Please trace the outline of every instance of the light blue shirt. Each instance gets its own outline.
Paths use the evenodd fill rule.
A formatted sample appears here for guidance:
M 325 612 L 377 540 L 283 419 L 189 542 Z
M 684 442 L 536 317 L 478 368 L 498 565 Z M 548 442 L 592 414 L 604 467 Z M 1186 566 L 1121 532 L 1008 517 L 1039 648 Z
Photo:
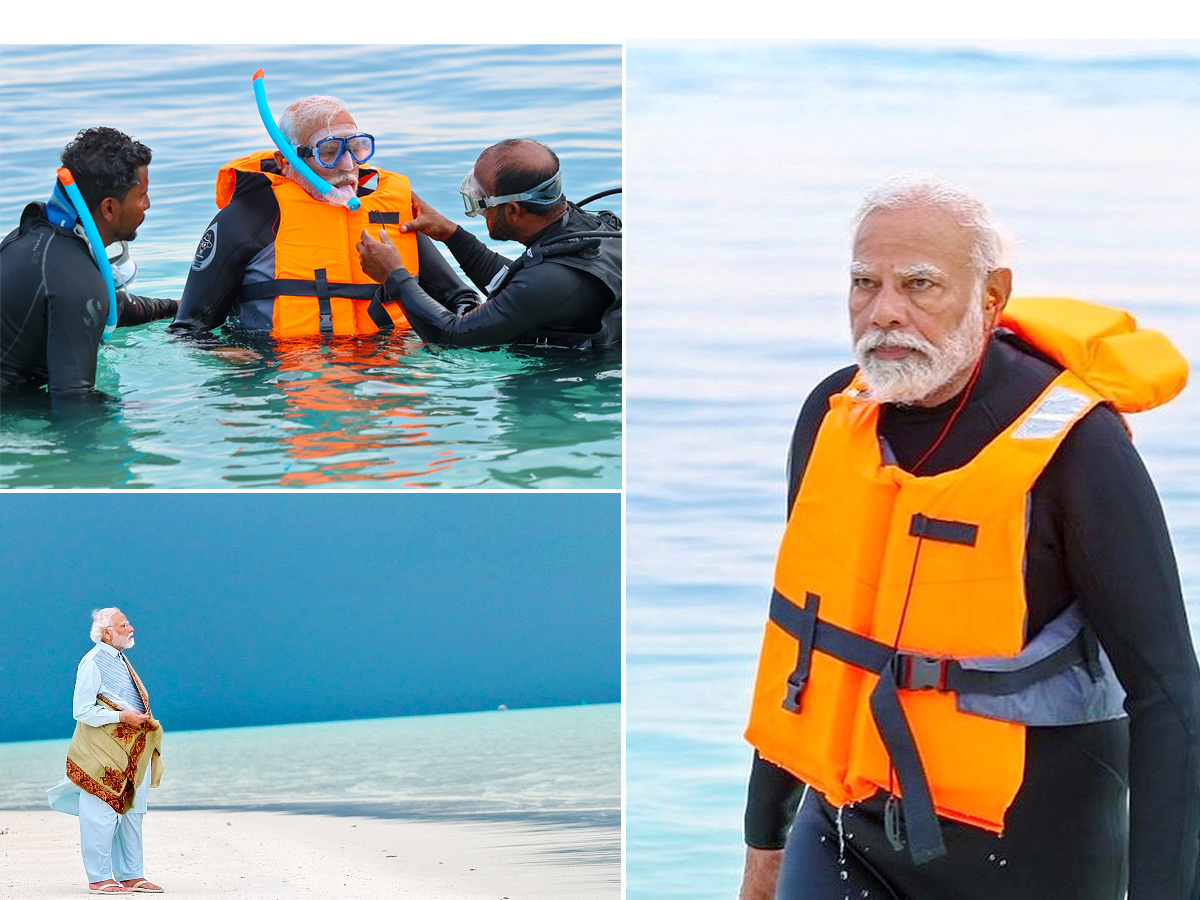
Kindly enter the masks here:
M 120 712 L 97 702 L 97 695 L 101 694 L 121 708 L 145 713 L 145 707 L 129 673 L 122 654 L 107 643 L 98 643 L 79 663 L 73 701 L 73 717 L 84 724 L 96 727 L 119 722 Z

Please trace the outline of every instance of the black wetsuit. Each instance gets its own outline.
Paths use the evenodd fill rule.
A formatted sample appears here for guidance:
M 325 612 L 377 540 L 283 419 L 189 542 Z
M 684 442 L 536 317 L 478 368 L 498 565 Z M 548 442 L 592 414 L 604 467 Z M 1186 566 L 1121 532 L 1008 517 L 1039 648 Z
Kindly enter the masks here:
M 73 231 L 54 225 L 46 219 L 45 203 L 33 202 L 24 207 L 19 227 L 0 242 L 0 387 L 6 389 L 19 385 L 38 387 L 46 384 L 53 395 L 87 394 L 94 389 L 98 349 L 108 313 L 108 290 L 87 242 Z M 178 307 L 176 300 L 141 297 L 117 291 L 118 326 L 130 326 L 172 316 Z
M 913 865 L 907 852 L 894 850 L 884 836 L 881 795 L 843 811 L 841 844 L 834 810 L 814 791 L 809 791 L 787 834 L 803 786 L 788 774 L 754 755 L 744 824 L 747 845 L 765 850 L 786 846 L 777 896 L 782 900 L 871 897 L 904 900 L 1123 900 L 1128 871 L 1129 900 L 1196 900 L 1200 895 L 1200 681 L 1169 537 L 1156 492 L 1118 416 L 1104 405 L 1085 416 L 1069 434 L 1032 489 L 1025 575 L 1029 639 L 1073 600 L 1078 598 L 1127 692 L 1127 718 L 1077 727 L 1027 727 L 1025 781 L 1007 815 L 1004 835 L 941 819 L 949 855 L 922 866 Z M 964 465 L 1033 402 L 1058 369 L 1010 336 L 994 339 L 969 400 L 945 440 L 921 468 L 920 475 L 933 475 Z M 959 398 L 933 408 L 885 406 L 878 428 L 906 470 L 933 445 Z M 794 501 L 830 396 L 847 386 L 854 370 L 848 367 L 827 378 L 809 395 L 797 423 L 791 448 L 789 508 Z
M 426 342 L 469 347 L 515 343 L 546 344 L 584 348 L 611 346 L 620 343 L 621 263 L 621 240 L 614 238 L 596 238 L 580 253 L 552 255 L 554 248 L 568 249 L 561 243 L 549 243 L 572 233 L 603 231 L 618 234 L 621 221 L 610 212 L 591 214 L 572 204 L 565 216 L 532 237 L 525 254 L 515 262 L 493 252 L 461 226 L 444 242 L 469 279 L 490 296 L 482 303 L 465 311 L 453 312 L 425 294 L 423 268 L 420 285 L 402 267 L 391 274 L 385 283 L 389 296 L 402 304 L 411 325 Z M 510 279 L 489 292 L 493 279 L 511 267 L 516 267 Z M 547 252 L 544 258 L 537 251 L 545 244 Z
M 202 238 L 190 270 L 175 320 L 169 328 L 173 332 L 205 332 L 222 325 L 229 316 L 240 317 L 241 326 L 255 330 L 270 331 L 271 320 L 257 318 L 240 308 L 239 296 L 246 270 L 262 252 L 273 244 L 280 214 L 278 201 L 267 178 L 239 178 L 231 201 L 217 213 Z M 477 301 L 476 295 L 457 275 L 429 238 L 418 234 L 419 282 L 440 303 L 456 308 Z M 369 196 L 374 190 L 365 182 L 359 186 L 358 197 Z M 279 174 L 272 161 L 263 164 L 263 171 Z M 267 277 L 273 277 L 273 262 Z M 365 170 L 361 173 L 365 180 L 369 172 Z

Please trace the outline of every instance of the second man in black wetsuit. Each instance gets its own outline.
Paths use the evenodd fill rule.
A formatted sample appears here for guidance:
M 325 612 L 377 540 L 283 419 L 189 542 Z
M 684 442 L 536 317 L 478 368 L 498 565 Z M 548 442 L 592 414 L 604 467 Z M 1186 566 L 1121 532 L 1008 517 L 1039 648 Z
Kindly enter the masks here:
M 32 202 L 25 207 L 19 225 L 0 245 L 0 389 L 47 387 L 52 398 L 95 398 L 97 354 L 108 311 L 108 289 L 73 209 L 65 209 L 56 203 Z M 62 164 L 71 170 L 105 244 L 134 239 L 150 205 L 148 190 L 151 149 L 111 127 L 83 129 L 62 151 Z M 175 300 L 141 297 L 117 290 L 118 326 L 137 325 L 174 315 L 178 304 Z
M 469 215 L 484 215 L 492 239 L 520 241 L 528 249 L 514 262 L 489 250 L 482 242 L 413 195 L 414 220 L 401 226 L 404 232 L 419 231 L 446 244 L 468 278 L 488 296 L 481 304 L 460 303 L 453 309 L 430 296 L 403 266 L 399 252 L 388 238 L 364 231 L 358 247 L 364 273 L 385 285 L 389 298 L 400 302 L 412 327 L 428 343 L 468 347 L 518 343 L 590 349 L 619 345 L 621 338 L 621 221 L 611 212 L 590 213 L 567 201 L 562 193 L 559 160 L 549 148 L 534 140 L 505 140 L 483 151 L 461 189 Z

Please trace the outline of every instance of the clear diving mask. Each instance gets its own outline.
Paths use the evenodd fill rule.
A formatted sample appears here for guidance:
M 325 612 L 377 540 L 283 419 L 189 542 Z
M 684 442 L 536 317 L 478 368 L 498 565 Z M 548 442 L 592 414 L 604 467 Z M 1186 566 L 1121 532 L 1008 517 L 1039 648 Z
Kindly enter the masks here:
M 116 289 L 123 289 L 135 280 L 137 273 L 137 266 L 130 256 L 128 242 L 123 239 L 105 247 L 105 252 L 111 267 L 114 284 Z
M 552 203 L 563 196 L 562 187 L 561 170 L 548 180 L 524 192 L 499 196 L 489 196 L 476 178 L 473 169 L 464 179 L 460 187 L 467 217 L 478 216 L 490 208 L 512 201 L 526 201 L 542 204 Z

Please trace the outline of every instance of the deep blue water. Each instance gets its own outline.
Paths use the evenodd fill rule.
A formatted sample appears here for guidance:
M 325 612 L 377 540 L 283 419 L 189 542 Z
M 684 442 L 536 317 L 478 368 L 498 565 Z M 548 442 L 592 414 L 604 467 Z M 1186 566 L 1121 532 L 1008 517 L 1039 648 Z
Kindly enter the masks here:
M 470 711 L 619 702 L 621 698 L 621 501 L 618 494 L 406 493 L 237 494 L 156 492 L 127 495 L 11 493 L 0 500 L 0 617 L 21 649 L 0 656 L 0 693 L 5 714 L 0 742 L 69 736 L 76 665 L 88 650 L 92 609 L 118 605 L 136 629 L 129 658 L 149 690 L 153 711 L 175 731 Z
M 865 192 L 891 175 L 916 172 L 939 175 L 980 194 L 1015 239 L 1015 294 L 1076 296 L 1126 307 L 1145 325 L 1167 332 L 1195 367 L 1200 359 L 1200 177 L 1194 149 L 1200 141 L 1200 45 L 1157 57 L 1152 47 L 1114 57 L 1039 45 L 939 49 L 841 44 L 631 44 L 627 48 L 627 147 L 631 232 L 639 236 L 625 273 L 639 296 L 628 343 L 627 622 L 627 879 L 629 900 L 699 900 L 736 897 L 743 856 L 742 817 L 751 748 L 741 739 L 785 508 L 785 459 L 794 418 L 807 392 L 826 374 L 850 362 L 845 295 L 852 216 Z M 1158 487 L 1173 535 L 1195 642 L 1200 640 L 1200 401 L 1194 385 L 1168 406 L 1132 417 L 1136 443 Z
M 122 330 L 100 351 L 97 387 L 118 401 L 87 411 L 53 412 L 43 404 L 8 402 L 0 423 L 0 484 L 16 487 L 476 487 L 608 488 L 621 487 L 621 352 L 590 354 L 430 349 L 409 332 L 388 337 L 275 342 L 223 329 L 224 349 L 216 352 L 166 338 L 166 321 Z M 6 134 L 20 127 L 0 170 L 0 233 L 15 228 L 25 203 L 48 198 L 60 151 L 79 129 L 101 124 L 117 127 L 151 147 L 150 209 L 131 250 L 140 268 L 134 293 L 178 298 L 200 236 L 216 211 L 212 183 L 221 164 L 270 144 L 254 104 L 250 75 L 264 66 L 268 96 L 276 114 L 299 96 L 324 92 L 344 99 L 360 127 L 377 137 L 375 164 L 407 174 L 419 196 L 512 258 L 521 247 L 489 241 L 482 220 L 462 217 L 458 186 L 481 149 L 504 137 L 530 136 L 551 145 L 562 161 L 566 196 L 576 200 L 621 183 L 622 113 L 620 46 L 141 46 L 7 46 L 0 55 L 0 93 Z M 620 194 L 601 204 L 622 213 Z

